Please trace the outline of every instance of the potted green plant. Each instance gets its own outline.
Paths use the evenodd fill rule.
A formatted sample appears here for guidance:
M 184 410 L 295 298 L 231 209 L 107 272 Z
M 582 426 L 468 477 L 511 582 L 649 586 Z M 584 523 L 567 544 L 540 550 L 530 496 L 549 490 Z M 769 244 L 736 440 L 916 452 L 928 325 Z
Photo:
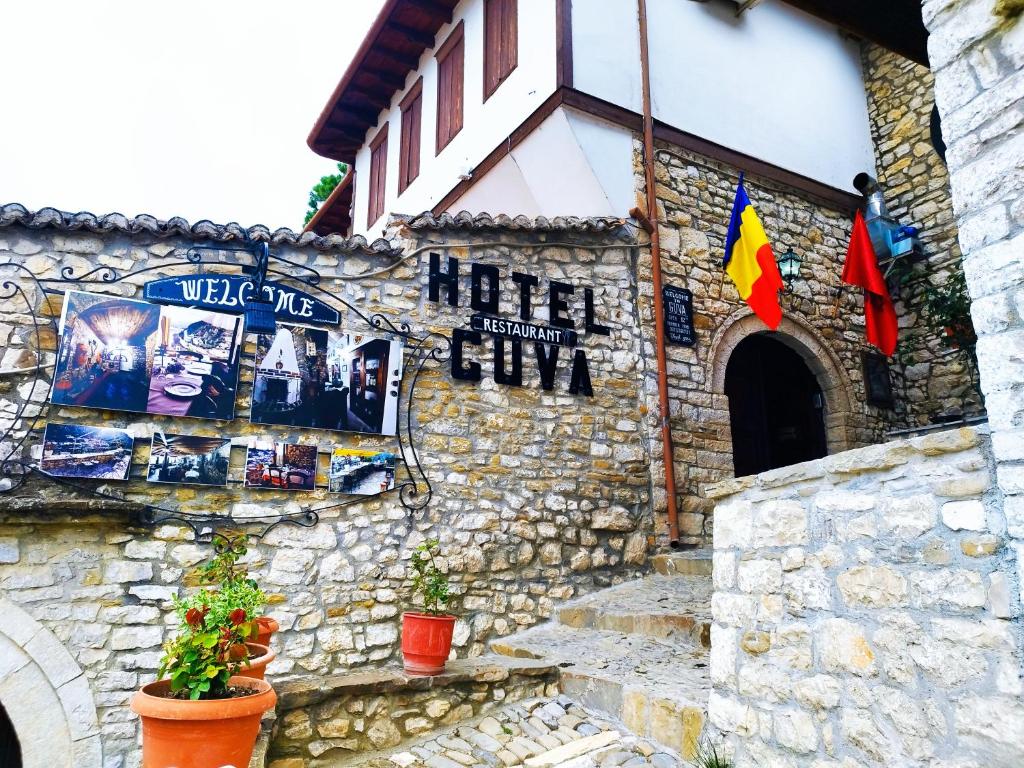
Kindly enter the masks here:
M 202 614 L 205 625 L 213 629 L 238 626 L 236 633 L 242 640 L 227 649 L 231 660 L 241 662 L 241 673 L 248 677 L 264 679 L 266 666 L 277 656 L 269 646 L 258 642 L 259 623 L 254 618 L 266 600 L 265 596 L 252 579 L 226 581 L 216 590 L 202 589 L 182 599 L 176 599 L 174 604 L 180 620 L 181 629 L 189 627 L 188 617 Z
M 218 534 L 213 541 L 215 556 L 198 570 L 199 583 L 210 586 L 218 585 L 221 592 L 233 592 L 241 601 L 238 606 L 246 608 L 249 618 L 257 623 L 257 630 L 252 640 L 259 645 L 269 646 L 271 636 L 279 630 L 279 623 L 271 617 L 259 614 L 266 603 L 266 597 L 258 588 L 256 582 L 249 577 L 247 565 L 238 561 L 247 553 L 248 537 L 244 535 L 232 540 Z
M 436 540 L 428 540 L 416 547 L 411 556 L 413 598 L 422 598 L 423 612 L 403 612 L 402 629 L 402 652 L 405 671 L 412 675 L 433 675 L 443 673 L 451 648 L 455 617 L 444 611 L 451 598 L 447 575 L 436 563 L 434 554 L 440 543 Z
M 206 768 L 225 765 L 248 766 L 263 713 L 275 706 L 276 694 L 266 681 L 239 675 L 241 662 L 232 659 L 231 649 L 244 643 L 253 627 L 239 607 L 226 617 L 226 623 L 214 624 L 212 604 L 209 609 L 194 607 L 187 609 L 182 627 L 177 636 L 165 644 L 158 680 L 145 686 L 132 698 L 131 707 L 143 720 L 143 768 Z

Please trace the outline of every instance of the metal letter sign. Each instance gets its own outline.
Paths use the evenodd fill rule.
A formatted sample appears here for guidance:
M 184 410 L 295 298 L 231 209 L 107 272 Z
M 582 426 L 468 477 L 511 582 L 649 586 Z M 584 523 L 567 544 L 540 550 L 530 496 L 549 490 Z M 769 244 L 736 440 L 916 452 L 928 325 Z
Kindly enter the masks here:
M 664 318 L 664 327 L 666 338 L 670 343 L 691 346 L 695 345 L 696 341 L 693 322 L 692 301 L 692 292 L 687 289 L 683 289 L 668 285 L 664 285 L 663 290 Z
M 543 326 L 481 314 L 476 314 L 471 317 L 470 325 L 473 330 L 480 331 L 526 341 L 540 342 L 565 346 L 575 346 L 577 342 L 577 335 L 574 330 L 549 326 Z
M 201 308 L 237 314 L 243 313 L 245 302 L 254 287 L 251 277 L 241 275 L 199 274 L 190 276 L 164 278 L 146 283 L 143 297 L 155 303 Z M 337 309 L 302 291 L 274 282 L 266 281 L 263 287 L 263 293 L 266 300 L 274 304 L 275 315 L 278 319 L 317 324 L 337 325 L 340 321 L 340 314 Z

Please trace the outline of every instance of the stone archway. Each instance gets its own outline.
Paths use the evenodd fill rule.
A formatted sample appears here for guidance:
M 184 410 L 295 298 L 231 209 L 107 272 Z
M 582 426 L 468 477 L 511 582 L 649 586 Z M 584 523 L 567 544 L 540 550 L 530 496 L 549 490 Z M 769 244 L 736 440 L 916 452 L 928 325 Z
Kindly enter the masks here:
M 0 600 L 0 700 L 13 726 L 21 747 L 23 768 L 102 768 L 102 755 L 97 714 L 88 681 L 74 659 L 56 636 L 10 600 Z
M 777 331 L 771 336 L 799 354 L 819 382 L 825 401 L 825 428 L 828 453 L 836 453 L 856 446 L 852 433 L 852 387 L 848 376 L 838 358 L 821 335 L 809 325 L 789 317 L 783 317 Z M 742 308 L 732 314 L 718 330 L 713 338 L 707 364 L 706 379 L 711 393 L 724 399 L 726 371 L 729 359 L 736 346 L 746 337 L 766 330 L 764 323 L 747 308 Z

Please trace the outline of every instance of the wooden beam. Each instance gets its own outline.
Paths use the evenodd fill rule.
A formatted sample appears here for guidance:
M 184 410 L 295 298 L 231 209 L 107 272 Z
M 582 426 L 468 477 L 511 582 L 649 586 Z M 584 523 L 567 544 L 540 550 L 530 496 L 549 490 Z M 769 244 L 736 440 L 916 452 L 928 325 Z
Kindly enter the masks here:
M 437 0 L 406 0 L 409 4 L 431 14 L 444 15 L 448 24 L 451 20 L 454 6 Z
M 414 29 L 404 25 L 398 24 L 393 22 L 389 22 L 388 27 L 409 39 L 412 42 L 425 48 L 432 48 L 434 43 L 434 36 L 421 30 Z
M 924 66 L 928 66 L 927 46 L 928 32 L 923 23 L 920 0 L 783 0 L 788 4 L 851 33 L 889 49 Z
M 400 75 L 390 71 L 372 67 L 362 67 L 361 72 L 377 80 L 385 85 L 396 89 L 404 87 L 407 74 Z
M 384 41 L 378 41 L 376 47 L 380 50 L 384 52 L 404 68 L 409 69 L 415 69 L 419 59 L 419 54 L 414 54 L 391 45 Z

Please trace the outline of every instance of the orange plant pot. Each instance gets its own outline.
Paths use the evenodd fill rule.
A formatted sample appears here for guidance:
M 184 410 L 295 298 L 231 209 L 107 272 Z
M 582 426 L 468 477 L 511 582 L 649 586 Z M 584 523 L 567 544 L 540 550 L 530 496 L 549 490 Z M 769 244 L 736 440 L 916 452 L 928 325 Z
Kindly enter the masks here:
M 280 628 L 279 623 L 274 619 L 268 616 L 262 616 L 255 619 L 258 627 L 258 632 L 254 640 L 254 642 L 260 645 L 268 646 L 271 638 Z
M 245 646 L 248 652 L 248 658 L 242 662 L 238 674 L 242 676 L 255 679 L 264 680 L 266 667 L 276 658 L 276 653 L 266 645 L 246 641 Z
M 407 674 L 420 676 L 441 674 L 444 670 L 446 661 L 450 653 L 455 620 L 455 616 L 445 615 L 440 616 L 407 612 L 403 614 L 402 640 L 403 663 Z
M 143 735 L 142 768 L 210 768 L 214 766 L 236 766 L 243 768 L 249 765 L 263 713 L 275 706 L 277 697 L 268 682 L 235 675 L 228 684 L 253 689 L 252 695 L 228 699 L 191 701 L 166 698 L 160 695 L 170 688 L 170 680 L 160 680 L 145 686 L 131 699 L 131 709 L 141 716 Z

